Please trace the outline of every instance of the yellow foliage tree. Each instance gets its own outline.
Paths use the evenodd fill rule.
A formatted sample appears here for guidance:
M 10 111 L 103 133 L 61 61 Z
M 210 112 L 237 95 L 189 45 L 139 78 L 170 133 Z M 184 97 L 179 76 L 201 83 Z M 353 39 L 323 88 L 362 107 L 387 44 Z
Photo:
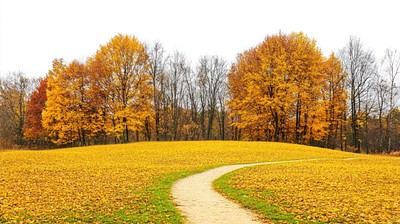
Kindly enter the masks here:
M 323 93 L 326 112 L 326 121 L 329 125 L 327 130 L 328 134 L 326 140 L 326 146 L 330 148 L 337 148 L 340 143 L 340 147 L 343 151 L 344 147 L 344 141 L 343 137 L 344 133 L 343 127 L 345 124 L 345 113 L 347 109 L 346 100 L 348 96 L 346 91 L 345 86 L 346 75 L 342 67 L 339 59 L 332 53 L 328 59 L 324 63 L 323 69 L 323 73 L 326 74 L 326 79 L 325 83 L 326 87 Z
M 50 139 L 56 144 L 60 145 L 70 143 L 77 139 L 77 129 L 73 127 L 69 121 L 70 115 L 68 108 L 69 102 L 68 97 L 68 90 L 64 81 L 66 74 L 66 65 L 62 59 L 57 59 L 53 61 L 53 68 L 48 73 L 48 85 L 46 93 L 47 97 L 46 105 L 42 113 L 43 128 L 48 131 Z
M 129 142 L 129 131 L 137 131 L 143 128 L 145 120 L 153 116 L 151 104 L 152 89 L 148 72 L 149 63 L 145 48 L 135 37 L 126 35 L 119 34 L 113 38 L 105 45 L 101 46 L 94 56 L 88 60 L 88 65 L 90 68 L 91 92 L 91 96 L 96 103 L 98 115 L 102 117 L 102 125 L 97 129 L 101 129 L 110 136 L 114 136 L 120 141 L 125 142 Z
M 49 71 L 48 76 L 47 98 L 46 105 L 42 113 L 42 117 L 43 127 L 49 132 L 49 136 L 55 144 L 62 145 L 79 141 L 81 145 L 87 145 L 87 137 L 92 136 L 95 132 L 93 129 L 93 125 L 95 118 L 92 114 L 92 111 L 87 94 L 88 90 L 88 76 L 86 66 L 78 61 L 73 61 L 67 66 L 62 59 L 53 60 L 53 68 Z

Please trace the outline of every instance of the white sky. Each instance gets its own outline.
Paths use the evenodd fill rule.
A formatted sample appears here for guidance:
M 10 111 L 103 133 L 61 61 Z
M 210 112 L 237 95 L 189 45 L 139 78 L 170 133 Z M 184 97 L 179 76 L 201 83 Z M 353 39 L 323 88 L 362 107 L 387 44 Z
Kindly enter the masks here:
M 232 63 L 237 54 L 260 43 L 269 34 L 275 34 L 281 31 L 285 33 L 302 31 L 310 37 L 316 39 L 317 44 L 326 56 L 343 47 L 352 35 L 358 36 L 367 48 L 372 49 L 378 58 L 383 56 L 384 50 L 389 47 L 400 50 L 400 1 L 392 0 L 361 1 L 357 0 L 279 0 L 274 1 L 264 0 L 173 0 L 169 1 L 163 0 L 112 0 L 108 1 L 96 0 L 0 0 L 0 74 L 6 74 L 13 71 L 21 71 L 31 77 L 45 76 L 54 58 L 63 58 L 68 61 L 75 59 L 84 60 L 95 53 L 100 44 L 104 44 L 115 35 L 119 33 L 134 35 L 143 42 L 152 43 L 159 40 L 169 53 L 175 50 L 182 52 L 195 64 L 200 55 L 219 55 Z

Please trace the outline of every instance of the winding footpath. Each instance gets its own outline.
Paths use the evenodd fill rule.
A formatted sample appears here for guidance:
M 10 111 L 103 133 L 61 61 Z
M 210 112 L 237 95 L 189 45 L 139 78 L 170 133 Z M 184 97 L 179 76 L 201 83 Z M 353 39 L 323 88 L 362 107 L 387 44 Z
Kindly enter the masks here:
M 225 174 L 241 168 L 262 165 L 296 162 L 300 162 L 318 160 L 325 160 L 323 159 L 305 159 L 301 160 L 295 160 L 281 161 L 246 164 L 232 165 L 224 166 L 213 169 L 178 180 L 172 187 L 172 193 L 173 199 L 177 207 L 185 217 L 186 221 L 190 223 L 203 224 L 220 224 L 225 223 L 233 224 L 237 223 L 244 224 L 242 223 L 252 224 L 261 223 L 253 213 L 228 200 L 218 193 L 213 190 L 212 185 L 214 180 Z

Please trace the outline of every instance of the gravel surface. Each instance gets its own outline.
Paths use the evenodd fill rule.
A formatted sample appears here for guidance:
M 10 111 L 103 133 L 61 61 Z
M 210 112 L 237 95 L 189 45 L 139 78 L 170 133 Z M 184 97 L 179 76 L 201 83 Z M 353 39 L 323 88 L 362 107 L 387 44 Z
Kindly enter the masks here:
M 259 165 L 264 165 L 280 163 L 320 160 L 321 159 L 306 159 L 304 160 L 298 160 L 282 161 L 259 163 L 222 166 L 218 168 L 213 169 L 178 180 L 173 186 L 172 191 L 172 195 L 177 208 L 178 208 L 185 217 L 186 221 L 190 223 L 203 224 L 219 224 L 226 223 L 232 224 L 239 223 L 241 224 L 246 223 L 250 224 L 255 223 L 261 223 L 254 214 L 248 210 L 241 207 L 237 204 L 228 200 L 218 193 L 213 190 L 212 185 L 213 181 L 223 175 L 230 172 L 241 168 Z

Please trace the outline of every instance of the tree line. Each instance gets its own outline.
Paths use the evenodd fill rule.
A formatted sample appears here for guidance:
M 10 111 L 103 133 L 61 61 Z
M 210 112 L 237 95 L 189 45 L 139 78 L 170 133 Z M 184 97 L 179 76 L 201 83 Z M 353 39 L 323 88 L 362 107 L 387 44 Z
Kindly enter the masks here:
M 182 52 L 167 53 L 161 44 L 146 45 L 133 36 L 118 34 L 85 61 L 66 62 L 62 59 L 55 59 L 46 77 L 37 80 L 28 78 L 20 72 L 12 73 L 0 79 L 0 147 L 5 148 L 25 147 L 34 148 L 44 148 L 144 141 L 208 140 L 249 140 L 290 142 L 369 153 L 391 152 L 400 149 L 400 114 L 398 108 L 398 75 L 400 71 L 400 60 L 399 51 L 388 49 L 381 61 L 376 60 L 372 51 L 366 49 L 358 38 L 352 37 L 341 50 L 327 58 L 323 56 L 315 41 L 302 33 L 280 34 L 267 36 L 262 43 L 238 55 L 236 60 L 231 66 L 223 58 L 216 56 L 202 56 L 193 66 Z

